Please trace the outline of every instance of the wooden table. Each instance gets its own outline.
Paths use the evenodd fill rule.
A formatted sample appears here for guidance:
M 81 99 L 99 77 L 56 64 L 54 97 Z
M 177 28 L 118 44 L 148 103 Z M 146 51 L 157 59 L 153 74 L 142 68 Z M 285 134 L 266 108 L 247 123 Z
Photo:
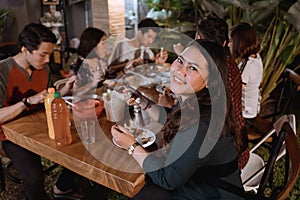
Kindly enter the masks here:
M 75 119 L 72 123 L 71 127 L 73 140 L 72 144 L 64 147 L 57 147 L 54 141 L 48 138 L 48 131 L 45 113 L 43 110 L 38 112 L 3 125 L 2 127 L 7 139 L 23 147 L 63 166 L 89 179 L 123 194 L 129 197 L 133 197 L 145 184 L 145 176 L 136 161 L 123 150 L 115 146 L 111 140 L 110 128 L 113 123 L 107 121 L 103 112 L 99 119 L 94 119 L 99 121 L 96 126 L 96 142 L 93 144 L 84 146 L 78 136 L 78 121 Z

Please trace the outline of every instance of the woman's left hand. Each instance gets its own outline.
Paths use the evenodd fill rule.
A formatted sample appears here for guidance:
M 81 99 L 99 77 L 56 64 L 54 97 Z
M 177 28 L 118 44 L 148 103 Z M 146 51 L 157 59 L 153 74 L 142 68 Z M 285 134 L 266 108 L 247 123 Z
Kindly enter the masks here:
M 136 141 L 133 135 L 125 128 L 116 124 L 112 126 L 111 131 L 113 137 L 118 145 L 122 147 L 123 149 L 128 150 L 130 146 L 136 142 Z

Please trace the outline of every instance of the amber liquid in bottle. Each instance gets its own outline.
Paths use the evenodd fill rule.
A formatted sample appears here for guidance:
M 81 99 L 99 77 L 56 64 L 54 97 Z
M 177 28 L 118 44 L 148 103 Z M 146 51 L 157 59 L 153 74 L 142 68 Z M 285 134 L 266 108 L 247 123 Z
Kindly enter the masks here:
M 51 109 L 52 119 L 55 136 L 55 141 L 57 146 L 65 146 L 71 144 L 72 140 L 72 138 L 69 123 L 69 115 L 67 106 L 65 102 L 61 97 L 60 93 L 55 91 L 54 95 L 54 99 L 52 101 L 51 105 Z

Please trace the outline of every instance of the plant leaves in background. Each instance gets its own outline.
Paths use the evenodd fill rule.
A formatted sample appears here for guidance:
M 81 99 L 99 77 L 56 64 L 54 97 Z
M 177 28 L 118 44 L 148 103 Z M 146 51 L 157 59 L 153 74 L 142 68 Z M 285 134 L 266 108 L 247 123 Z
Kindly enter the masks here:
M 268 0 L 269 4 L 268 6 L 265 6 L 265 4 L 258 4 L 258 2 L 251 5 L 251 6 L 254 10 L 253 11 L 250 15 L 250 17 L 252 21 L 253 24 L 257 24 L 257 23 L 261 22 L 270 16 L 276 8 L 278 4 L 272 3 L 274 4 L 270 4 L 270 3 Z
M 227 15 L 227 13 L 223 6 L 217 2 L 215 1 L 203 1 L 203 7 L 204 7 L 209 11 L 213 13 L 218 16 L 218 17 L 223 18 Z
M 286 47 L 282 52 L 280 56 L 280 60 L 283 64 L 284 63 L 288 60 L 288 58 L 292 52 L 292 51 L 294 47 L 294 45 L 290 45 Z M 285 63 L 288 65 L 291 63 Z
M 300 10 L 300 0 L 299 0 L 291 6 L 286 14 L 286 18 L 288 22 L 292 24 L 296 29 L 299 33 L 300 31 L 300 16 L 299 18 Z

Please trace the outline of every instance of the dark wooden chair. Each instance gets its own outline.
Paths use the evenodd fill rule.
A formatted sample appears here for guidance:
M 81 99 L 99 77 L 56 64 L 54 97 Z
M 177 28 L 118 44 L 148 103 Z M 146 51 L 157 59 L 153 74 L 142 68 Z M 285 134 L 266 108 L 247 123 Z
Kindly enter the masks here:
M 272 122 L 275 122 L 277 116 L 278 116 L 291 113 L 291 109 L 295 98 L 297 93 L 300 89 L 300 75 L 298 74 L 294 71 L 288 68 L 286 68 L 283 80 L 283 84 L 281 90 L 278 102 L 275 106 L 274 111 L 272 117 Z
M 264 167 L 264 168 L 258 170 L 263 170 L 263 174 L 260 181 L 258 190 L 256 194 L 252 194 L 246 193 L 246 199 L 252 200 L 253 199 L 257 200 L 262 199 L 277 199 L 282 200 L 287 199 L 290 192 L 293 188 L 298 178 L 300 170 L 300 149 L 297 137 L 294 131 L 288 122 L 284 122 L 277 137 L 274 140 L 268 161 Z M 286 152 L 285 156 L 285 179 L 282 185 L 271 188 L 273 193 L 268 197 L 265 196 L 265 192 L 268 182 L 270 183 L 274 169 L 275 163 L 283 148 L 284 148 Z
M 287 199 L 288 196 L 290 192 L 293 188 L 299 176 L 300 168 L 300 149 L 298 141 L 295 133 L 293 132 L 292 127 L 290 127 L 288 123 L 284 123 L 282 130 L 286 131 L 285 140 L 286 151 L 287 151 L 285 163 L 285 181 L 283 185 L 278 187 L 273 190 L 273 197 L 277 199 Z
M 273 123 L 269 120 L 259 115 L 257 115 L 252 125 L 253 126 L 248 127 L 247 129 L 248 141 L 255 144 L 259 141 L 273 129 Z M 269 139 L 265 141 L 267 142 L 272 142 L 272 138 L 268 138 Z
M 277 135 L 272 142 L 272 147 L 268 158 L 266 162 L 259 166 L 258 165 L 252 176 L 246 178 L 250 179 L 257 179 L 258 187 L 255 193 L 251 192 L 244 192 L 238 187 L 232 184 L 222 180 L 219 180 L 222 188 L 230 192 L 240 195 L 243 199 L 250 200 L 283 200 L 287 199 L 290 192 L 293 188 L 298 178 L 300 170 L 300 148 L 296 134 L 291 126 L 289 121 L 280 120 L 279 119 L 280 123 L 276 124 L 274 131 L 270 132 L 265 138 L 273 134 Z M 275 164 L 278 159 L 285 159 L 285 175 L 283 183 L 274 187 L 272 183 L 273 179 L 274 168 Z M 266 191 L 267 187 L 271 189 L 271 195 L 266 195 Z M 244 184 L 249 180 L 247 180 L 242 183 Z
M 291 126 L 292 126 L 294 131 L 296 131 L 296 119 L 294 114 L 289 114 L 291 115 L 284 115 L 277 120 L 272 126 L 272 129 L 259 141 L 252 147 L 250 149 L 250 155 L 249 160 L 246 165 L 242 170 L 241 172 L 241 176 L 243 184 L 245 191 L 254 191 L 256 194 L 258 189 L 260 182 L 262 176 L 265 168 L 266 162 L 260 155 L 256 153 L 258 148 L 261 147 L 265 148 L 265 142 L 270 138 L 277 137 L 278 134 L 284 122 L 289 122 Z M 277 159 L 280 159 L 286 153 L 285 149 L 281 149 L 278 156 L 277 155 Z M 270 151 L 271 153 L 271 147 L 268 146 L 266 150 Z

